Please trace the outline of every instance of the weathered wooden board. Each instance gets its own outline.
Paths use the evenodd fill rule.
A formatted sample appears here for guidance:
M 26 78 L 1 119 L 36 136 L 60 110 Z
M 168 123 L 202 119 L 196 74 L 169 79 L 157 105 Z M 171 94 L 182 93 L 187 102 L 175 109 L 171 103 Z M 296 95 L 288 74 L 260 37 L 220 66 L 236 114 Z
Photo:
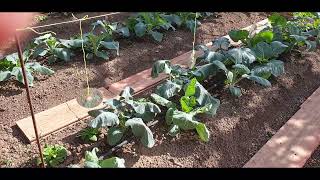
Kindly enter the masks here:
M 303 167 L 306 162 L 310 157 L 315 149 L 319 146 L 320 142 L 320 113 L 319 109 L 320 105 L 320 88 L 318 88 L 308 99 L 301 107 L 299 111 L 286 122 L 280 129 L 258 152 L 248 161 L 244 167 L 265 167 L 276 168 Z

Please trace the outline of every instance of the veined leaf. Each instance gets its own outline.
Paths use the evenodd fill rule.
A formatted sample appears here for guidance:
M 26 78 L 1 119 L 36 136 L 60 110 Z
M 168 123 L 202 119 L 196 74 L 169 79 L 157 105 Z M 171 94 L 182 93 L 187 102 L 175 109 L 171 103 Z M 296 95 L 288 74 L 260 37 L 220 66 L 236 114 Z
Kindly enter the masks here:
M 37 62 L 31 62 L 33 63 L 28 63 L 27 62 L 26 67 L 33 69 L 35 71 L 45 75 L 50 75 L 54 74 L 54 71 L 46 67 L 41 65 Z
M 181 89 L 182 88 L 181 85 L 180 85 L 168 80 L 165 81 L 165 82 L 157 87 L 155 93 L 162 97 L 166 99 L 168 99 L 172 97 L 178 93 Z
M 195 89 L 197 81 L 196 78 L 193 78 L 189 83 L 186 88 L 185 92 L 185 96 L 186 96 L 190 97 L 188 96 L 193 96 L 195 94 L 195 90 L 197 89 Z
M 232 31 L 228 31 L 230 32 L 228 33 L 231 39 L 235 42 L 242 41 L 246 39 L 247 37 L 248 39 L 249 33 L 247 30 L 230 30 Z
M 122 129 L 117 127 L 112 127 L 108 129 L 107 138 L 108 144 L 112 146 L 116 145 L 122 138 L 124 133 Z
M 126 101 L 134 99 L 133 98 L 132 93 L 133 95 L 134 91 L 130 86 L 129 88 L 128 86 L 124 88 L 120 93 L 120 95 L 121 99 L 125 99 Z
M 151 97 L 156 103 L 160 105 L 168 108 L 175 107 L 176 105 L 172 102 L 154 93 L 153 93 L 150 95 Z
M 0 71 L 0 82 L 3 81 L 4 81 L 8 80 L 11 76 L 11 72 L 9 71 Z
M 163 38 L 163 34 L 159 32 L 155 31 L 150 31 L 151 36 L 152 34 L 153 39 L 159 42 L 161 42 Z
M 198 123 L 196 127 L 196 130 L 198 134 L 200 139 L 205 142 L 208 142 L 210 137 L 210 134 L 206 126 L 204 126 L 206 125 L 202 123 Z
M 171 66 L 170 61 L 166 60 L 160 60 L 156 62 L 153 65 L 151 74 L 152 78 L 156 78 L 161 73 L 165 73 L 167 74 L 171 72 Z
M 24 84 L 25 84 L 24 81 L 21 67 L 14 67 L 11 72 L 11 74 L 15 76 L 18 81 Z M 26 73 L 27 79 L 29 86 L 33 86 L 34 77 L 32 76 L 31 72 L 27 69 L 26 68 Z
M 142 22 L 140 22 L 136 24 L 134 28 L 135 32 L 135 34 L 139 37 L 143 37 L 141 36 L 145 35 L 147 29 L 145 28 L 147 28 L 145 24 Z
M 241 75 L 245 74 L 249 74 L 250 73 L 250 69 L 246 66 L 242 64 L 236 64 L 231 67 L 237 71 L 237 74 Z
M 63 48 L 53 48 L 52 50 L 54 55 L 55 55 L 60 59 L 64 60 L 65 61 L 70 61 L 71 53 L 69 49 Z
M 243 76 L 246 78 L 256 82 L 266 87 L 270 87 L 271 85 L 271 84 L 268 80 L 258 76 L 252 75 L 245 75 L 247 76 Z
M 234 48 L 228 51 L 228 55 L 235 64 L 244 64 L 248 65 L 252 63 L 256 60 L 254 53 L 251 49 L 247 48 Z
M 196 97 L 197 101 L 198 102 L 200 106 L 207 106 L 209 110 L 207 113 L 208 114 L 213 116 L 214 115 L 215 115 L 218 108 L 220 104 L 220 101 L 211 96 L 209 92 L 207 92 L 207 91 L 201 84 L 197 82 L 196 87 L 196 92 L 194 96 Z
M 166 124 L 168 125 L 172 124 L 172 123 L 173 119 L 172 121 L 173 113 L 176 109 L 177 108 L 172 108 L 172 107 L 168 109 L 165 116 Z
M 217 48 L 218 49 L 228 50 L 230 43 L 229 39 L 224 37 L 221 37 L 213 41 L 213 47 Z
M 133 118 L 126 121 L 125 126 L 130 126 L 132 130 L 132 131 L 135 136 L 140 138 L 142 144 L 147 147 L 150 148 L 152 148 L 153 147 L 155 143 L 152 132 L 151 131 L 145 124 L 142 119 L 138 118 Z
M 231 86 L 229 86 L 229 91 L 230 91 L 232 95 L 237 96 L 241 96 L 241 89 L 237 87 Z
M 102 112 L 94 119 L 89 123 L 89 126 L 93 128 L 97 128 L 109 126 L 114 126 L 119 124 L 119 120 L 118 116 L 114 113 L 110 112 Z
M 180 131 L 180 129 L 178 125 L 174 125 L 174 124 L 170 126 L 168 134 L 173 137 L 175 137 Z

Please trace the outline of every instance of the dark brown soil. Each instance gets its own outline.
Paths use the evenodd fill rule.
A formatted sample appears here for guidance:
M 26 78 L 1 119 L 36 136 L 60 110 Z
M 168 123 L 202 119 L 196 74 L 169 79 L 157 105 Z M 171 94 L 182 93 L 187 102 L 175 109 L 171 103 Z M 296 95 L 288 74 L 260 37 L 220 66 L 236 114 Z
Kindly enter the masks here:
M 318 52 L 306 53 L 303 58 L 293 55 L 286 57 L 286 74 L 272 81 L 274 87 L 263 89 L 258 85 L 252 86 L 252 82 L 244 82 L 240 84 L 243 88 L 243 97 L 235 98 L 224 92 L 220 98 L 222 102 L 217 115 L 213 118 L 203 118 L 211 133 L 211 139 L 207 144 L 199 142 L 193 133 L 184 133 L 179 137 L 173 139 L 166 135 L 167 129 L 161 122 L 153 129 L 157 142 L 155 147 L 151 149 L 146 149 L 138 143 L 128 145 L 116 155 L 125 158 L 127 167 L 240 167 L 244 165 L 289 118 L 299 109 L 299 105 L 320 85 L 319 72 L 320 74 L 319 61 Z M 157 43 L 148 37 L 142 39 L 120 40 L 120 56 L 105 62 L 94 60 L 89 64 L 90 74 L 90 84 L 94 87 L 103 87 L 105 78 L 109 78 L 111 82 L 115 82 L 148 68 L 157 60 L 173 58 L 188 51 L 192 48 L 192 33 L 184 29 L 174 31 L 166 32 L 162 43 Z M 0 82 L 0 162 L 3 161 L 3 166 L 22 167 L 34 167 L 34 160 L 37 155 L 36 143 L 28 144 L 23 135 L 16 126 L 15 122 L 30 115 L 24 88 L 14 81 Z M 75 57 L 72 63 L 58 63 L 50 67 L 56 71 L 55 76 L 47 77 L 36 75 L 36 80 L 32 89 L 32 98 L 36 112 L 42 111 L 77 97 L 80 93 L 85 83 L 83 65 L 80 55 Z M 198 28 L 197 43 L 206 43 L 217 37 L 225 35 L 230 30 L 234 28 L 242 28 L 266 18 L 267 13 L 218 13 L 218 17 L 211 17 L 202 21 L 202 26 Z M 63 144 L 69 150 L 69 157 L 64 164 L 77 163 L 83 158 L 85 150 L 90 150 L 95 146 L 99 146 L 103 150 L 109 150 L 103 140 L 90 144 L 84 144 L 76 137 L 78 132 L 87 125 L 87 121 L 80 121 L 43 139 L 42 146 L 46 143 L 55 144 Z M 66 38 L 79 32 L 79 26 L 75 24 L 49 29 L 57 32 L 57 37 Z M 44 23 L 63 20 L 50 19 Z M 8 48 L 7 53 L 15 49 Z M 87 13 L 83 13 L 77 17 L 81 17 Z M 121 16 L 118 20 L 125 17 Z

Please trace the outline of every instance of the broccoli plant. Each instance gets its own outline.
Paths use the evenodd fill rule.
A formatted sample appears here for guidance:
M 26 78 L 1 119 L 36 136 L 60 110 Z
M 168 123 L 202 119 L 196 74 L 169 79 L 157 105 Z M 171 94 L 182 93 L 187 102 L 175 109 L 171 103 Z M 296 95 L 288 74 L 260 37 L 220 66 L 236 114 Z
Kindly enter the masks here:
M 51 167 L 55 167 L 62 163 L 63 163 L 67 156 L 67 152 L 66 148 L 60 145 L 45 145 L 43 153 L 43 157 L 45 162 L 47 166 Z M 41 162 L 39 157 L 37 160 L 37 161 L 38 166 Z
M 0 82 L 8 80 L 11 76 L 14 76 L 17 81 L 24 84 L 24 82 L 21 65 L 19 59 L 18 54 L 16 53 L 12 53 L 14 54 L 7 55 L 4 59 L 0 60 Z M 39 73 L 45 75 L 50 75 L 54 74 L 54 71 L 46 67 L 41 65 L 37 62 L 29 62 L 30 55 L 30 51 L 26 50 L 25 52 L 24 50 L 23 56 L 25 63 L 26 73 L 29 86 L 33 86 L 33 84 L 34 78 L 32 74 L 35 73 Z
M 306 51 L 314 51 L 316 48 L 318 42 L 319 45 L 319 30 L 317 29 L 308 29 L 308 30 L 303 28 L 298 24 L 297 24 L 295 20 L 291 21 L 289 21 L 284 17 L 277 13 L 275 13 L 268 17 L 270 23 L 272 27 L 272 30 L 274 34 L 274 40 L 282 42 L 286 45 L 288 46 L 288 51 L 291 51 L 294 47 L 299 46 L 297 47 L 306 46 Z
M 136 100 L 133 99 L 132 95 L 134 92 L 132 88 L 126 87 L 120 94 L 119 99 L 110 99 L 103 103 L 107 104 L 107 108 L 96 110 L 89 111 L 89 115 L 95 118 L 89 123 L 89 127 L 96 128 L 108 128 L 107 136 L 107 140 L 110 145 L 115 145 L 122 140 L 124 136 L 130 129 L 134 136 L 138 137 L 143 145 L 149 148 L 153 147 L 155 143 L 152 132 L 145 123 L 153 120 L 156 115 L 161 112 L 160 108 L 154 103 L 150 102 L 143 98 Z
M 184 69 L 177 65 L 172 66 L 169 61 L 165 60 L 161 60 L 156 62 L 153 66 L 152 71 L 152 77 L 157 77 L 161 73 L 165 73 L 169 75 L 169 80 L 167 80 L 156 88 L 155 93 L 151 95 L 152 99 L 158 104 L 168 108 L 166 115 L 166 123 L 170 126 L 169 135 L 175 136 L 182 130 L 196 130 L 199 136 L 200 140 L 207 142 L 209 139 L 210 134 L 204 123 L 199 122 L 196 117 L 196 115 L 205 113 L 212 116 L 215 115 L 218 108 L 220 104 L 219 100 L 211 96 L 203 86 L 199 83 L 194 75 L 192 70 Z M 179 103 L 175 102 L 176 97 L 179 99 Z
M 85 155 L 85 159 L 84 166 L 86 168 L 125 168 L 125 160 L 121 158 L 116 157 L 112 157 L 107 159 L 101 160 L 97 157 L 97 155 L 96 153 L 100 150 L 97 148 L 92 148 L 94 149 L 90 152 L 91 151 L 86 151 Z
M 67 40 L 62 40 L 63 43 L 67 48 L 78 49 L 82 47 L 82 41 L 83 43 L 86 54 L 86 59 L 91 59 L 95 56 L 96 56 L 105 60 L 109 60 L 109 54 L 106 50 L 115 50 L 117 51 L 117 55 L 119 55 L 119 42 L 113 40 L 109 38 L 109 34 L 108 33 L 104 33 L 100 34 L 97 35 L 92 32 L 88 32 L 88 33 L 83 34 L 83 42 L 80 36 L 77 36 L 71 39 Z
M 269 44 L 265 42 L 260 42 L 252 49 L 242 47 L 227 49 L 230 43 L 227 38 L 220 39 L 214 40 L 212 50 L 208 47 L 202 45 L 197 48 L 201 49 L 204 52 L 202 56 L 196 59 L 205 64 L 197 67 L 193 74 L 200 80 L 207 79 L 211 76 L 215 76 L 216 74 L 220 72 L 224 73 L 226 78 L 225 83 L 229 89 L 232 94 L 236 96 L 240 96 L 241 92 L 240 88 L 235 85 L 243 79 L 248 79 L 267 87 L 271 85 L 268 80 L 271 75 L 278 76 L 284 73 L 284 65 L 282 61 L 276 59 L 280 54 L 284 52 L 287 47 L 283 44 L 277 41 L 274 41 Z
M 48 62 L 51 63 L 55 62 L 58 58 L 59 59 L 66 61 L 70 61 L 70 59 L 72 55 L 71 51 L 63 45 L 60 41 L 60 40 L 55 37 L 50 33 L 46 34 L 38 37 L 34 39 L 33 43 L 29 44 L 29 48 L 32 49 L 32 54 L 33 58 L 41 57 L 45 58 L 44 57 L 48 58 Z
M 129 37 L 130 35 L 130 33 L 128 27 L 123 25 L 123 24 L 117 22 L 111 23 L 108 22 L 104 20 L 103 21 L 99 20 L 92 24 L 93 28 L 92 31 L 95 31 L 93 30 L 97 28 L 95 27 L 101 27 L 102 29 L 103 30 L 99 33 L 103 34 L 105 33 L 109 36 L 107 37 L 109 40 L 113 38 L 113 33 L 115 33 L 124 37 Z
M 157 12 L 146 12 L 142 13 L 138 13 L 138 15 L 133 17 L 128 18 L 128 20 L 126 24 L 128 28 L 131 32 L 134 32 L 137 37 L 141 37 L 145 35 L 146 34 L 148 34 L 152 36 L 155 41 L 161 42 L 163 38 L 163 34 L 158 31 L 162 29 L 169 30 L 170 28 L 174 30 L 176 30 L 175 29 L 168 20 L 161 16 L 161 14 Z

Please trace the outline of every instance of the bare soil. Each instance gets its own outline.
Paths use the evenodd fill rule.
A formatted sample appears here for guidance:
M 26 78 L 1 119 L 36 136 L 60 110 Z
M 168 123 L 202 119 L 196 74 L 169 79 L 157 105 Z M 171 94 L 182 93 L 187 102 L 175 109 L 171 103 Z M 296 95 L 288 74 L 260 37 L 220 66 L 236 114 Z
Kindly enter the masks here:
M 199 142 L 195 134 L 191 132 L 183 133 L 177 139 L 166 135 L 167 127 L 160 122 L 152 129 L 155 134 L 156 144 L 154 148 L 148 149 L 137 143 L 130 143 L 114 155 L 125 158 L 127 167 L 242 167 L 299 108 L 304 101 L 320 84 L 320 61 L 319 50 L 316 52 L 304 53 L 302 58 L 296 54 L 285 57 L 286 74 L 272 81 L 273 87 L 264 89 L 245 81 L 240 84 L 244 88 L 243 95 L 239 98 L 231 97 L 224 89 L 213 89 L 212 94 L 219 92 L 222 103 L 215 118 L 203 118 L 212 135 L 208 143 Z M 113 56 L 109 61 L 93 60 L 89 63 L 90 84 L 94 87 L 104 87 L 107 78 L 108 83 L 115 82 L 151 67 L 156 60 L 163 59 L 171 59 L 192 49 L 192 33 L 186 29 L 177 29 L 179 30 L 166 32 L 162 43 L 157 43 L 148 37 L 140 39 L 120 39 L 120 57 Z M 15 122 L 30 115 L 25 91 L 21 85 L 13 81 L 0 82 L 0 167 L 35 167 L 35 159 L 38 155 L 36 143 L 28 144 L 23 134 L 17 127 Z M 35 75 L 36 80 L 31 91 L 35 111 L 40 112 L 77 97 L 85 86 L 83 63 L 79 53 L 70 64 L 62 62 L 49 66 L 57 72 L 51 77 Z M 209 42 L 215 38 L 225 35 L 230 30 L 236 28 L 242 28 L 266 18 L 267 13 L 253 12 L 243 13 L 239 12 L 219 13 L 215 16 L 202 20 L 202 25 L 198 28 L 197 39 L 197 44 Z M 69 126 L 44 138 L 40 144 L 62 144 L 69 150 L 69 156 L 62 166 L 77 163 L 84 157 L 84 152 L 97 145 L 102 151 L 106 151 L 110 148 L 101 137 L 97 143 L 86 144 L 77 137 L 79 131 L 86 127 L 88 119 Z M 40 31 L 51 30 L 55 32 L 59 38 L 66 38 L 79 33 L 79 26 L 74 24 L 60 26 L 56 28 L 48 28 Z M 69 17 L 63 18 L 51 18 L 39 24 L 44 24 L 72 19 Z M 311 166 L 319 166 L 319 153 L 315 153 L 310 162 Z M 117 21 L 124 20 L 129 14 L 111 16 L 108 20 Z M 10 43 L 0 52 L 4 54 L 16 51 Z M 75 15 L 80 18 L 87 14 L 91 16 L 104 13 L 81 13 Z M 83 23 L 85 31 L 88 27 L 91 22 Z M 37 35 L 27 35 L 27 40 Z M 208 82 L 207 87 L 212 85 Z

